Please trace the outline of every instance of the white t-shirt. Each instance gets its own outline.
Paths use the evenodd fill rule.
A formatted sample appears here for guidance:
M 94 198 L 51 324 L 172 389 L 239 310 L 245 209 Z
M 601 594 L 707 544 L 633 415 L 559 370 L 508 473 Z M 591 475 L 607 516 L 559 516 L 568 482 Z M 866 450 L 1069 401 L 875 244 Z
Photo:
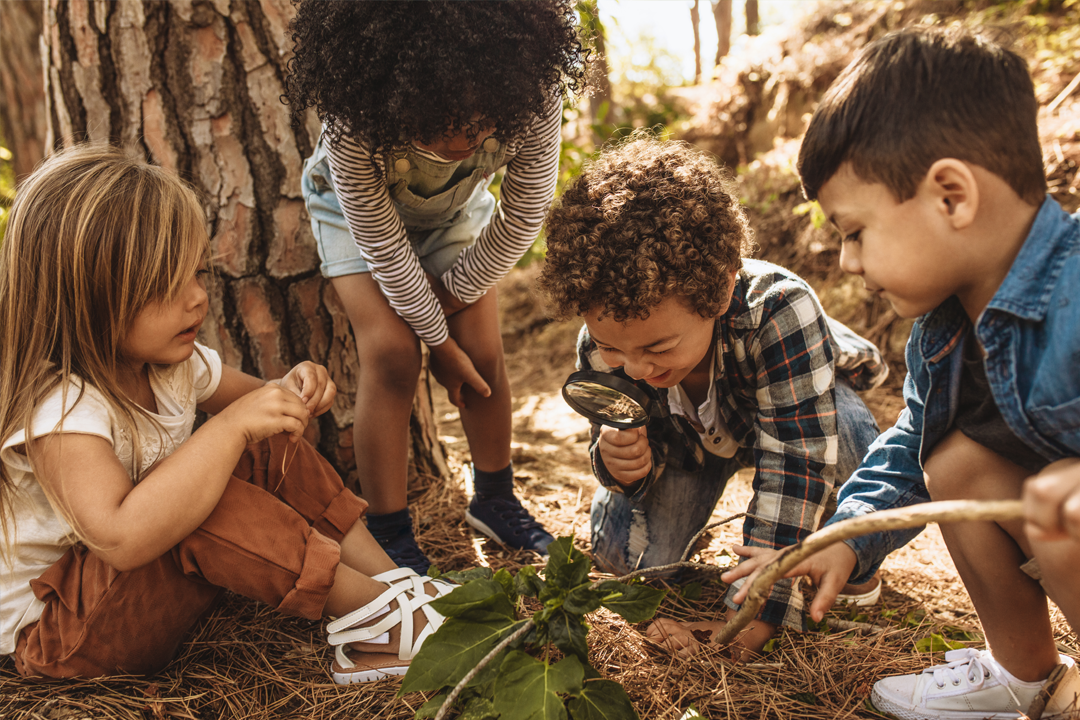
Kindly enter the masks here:
M 0 459 L 13 482 L 11 515 L 8 519 L 11 565 L 0 559 L 0 655 L 14 652 L 20 631 L 41 617 L 45 605 L 34 596 L 29 582 L 40 576 L 79 540 L 67 522 L 52 508 L 23 451 L 27 435 L 24 428 L 0 443 Z M 160 430 L 144 418 L 138 419 L 142 453 L 141 472 L 171 453 L 192 434 L 197 404 L 207 399 L 216 391 L 221 378 L 222 362 L 215 351 L 197 344 L 197 351 L 183 364 L 150 367 L 150 380 L 159 412 L 151 416 L 161 425 Z M 116 423 L 110 404 L 98 390 L 89 386 L 79 399 L 80 381 L 74 377 L 68 385 L 67 402 L 70 412 L 63 420 L 62 432 L 96 435 L 108 440 L 130 476 L 135 477 L 131 436 Z M 63 416 L 62 388 L 58 387 L 45 400 L 33 417 L 30 437 L 38 437 L 54 431 Z

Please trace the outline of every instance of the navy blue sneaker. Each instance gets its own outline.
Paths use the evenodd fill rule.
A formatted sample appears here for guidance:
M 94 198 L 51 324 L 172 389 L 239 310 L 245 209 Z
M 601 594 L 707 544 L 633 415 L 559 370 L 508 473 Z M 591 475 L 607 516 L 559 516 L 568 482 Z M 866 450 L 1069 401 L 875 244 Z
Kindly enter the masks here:
M 555 539 L 541 525 L 521 504 L 513 494 L 484 497 L 474 495 L 465 516 L 466 522 L 481 533 L 511 548 L 532 550 L 542 555 L 546 554 L 547 546 Z
M 412 529 L 410 525 L 395 535 L 387 538 L 375 537 L 392 561 L 400 567 L 407 567 L 413 569 L 418 575 L 425 576 L 431 563 L 418 546 Z

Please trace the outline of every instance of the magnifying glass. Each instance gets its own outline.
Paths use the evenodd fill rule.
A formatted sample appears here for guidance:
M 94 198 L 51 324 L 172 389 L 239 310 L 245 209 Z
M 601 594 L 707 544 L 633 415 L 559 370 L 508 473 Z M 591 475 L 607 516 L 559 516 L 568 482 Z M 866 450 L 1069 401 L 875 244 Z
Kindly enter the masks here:
M 650 419 L 664 417 L 669 414 L 667 407 L 651 398 L 645 391 L 632 382 L 616 375 L 590 370 L 581 370 L 570 375 L 562 389 L 564 400 L 577 412 L 594 422 L 619 429 L 630 429 L 646 425 Z

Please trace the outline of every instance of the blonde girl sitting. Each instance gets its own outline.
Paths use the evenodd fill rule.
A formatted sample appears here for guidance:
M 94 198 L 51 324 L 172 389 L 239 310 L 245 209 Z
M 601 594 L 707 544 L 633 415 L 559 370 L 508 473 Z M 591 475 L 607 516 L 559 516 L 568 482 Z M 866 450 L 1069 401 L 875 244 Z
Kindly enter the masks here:
M 10 655 L 23 676 L 68 677 L 156 673 L 172 659 L 185 635 L 225 588 L 267 603 L 284 613 L 311 619 L 337 615 L 328 640 L 337 648 L 332 674 L 338 683 L 361 682 L 404 672 L 415 650 L 443 619 L 426 603 L 449 588 L 394 565 L 359 520 L 367 505 L 349 491 L 322 457 L 300 437 L 311 418 L 328 410 L 336 390 L 324 367 L 304 361 L 279 380 L 265 382 L 223 365 L 217 353 L 195 342 L 209 305 L 204 283 L 209 245 L 204 220 L 196 195 L 173 175 L 111 148 L 82 146 L 51 157 L 19 187 L 0 255 L 0 654 Z M 193 433 L 196 407 L 213 416 Z

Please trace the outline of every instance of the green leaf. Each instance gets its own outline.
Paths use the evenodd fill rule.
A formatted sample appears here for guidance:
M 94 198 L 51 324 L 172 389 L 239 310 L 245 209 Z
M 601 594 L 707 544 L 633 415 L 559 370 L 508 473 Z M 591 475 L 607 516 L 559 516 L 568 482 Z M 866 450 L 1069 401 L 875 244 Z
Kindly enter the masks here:
M 429 718 L 434 718 L 449 694 L 449 692 L 443 692 L 430 699 L 421 706 L 414 716 L 415 720 L 426 720 Z
M 820 704 L 820 700 L 814 693 L 808 692 L 801 692 L 799 693 L 794 693 L 789 696 L 793 699 L 804 704 L 811 705 L 816 705 Z
M 573 546 L 573 536 L 559 538 L 548 546 L 549 559 L 545 571 L 545 577 L 549 586 L 554 585 L 564 590 L 568 591 L 585 582 L 591 569 L 591 560 Z
M 927 637 L 915 642 L 915 649 L 920 652 L 943 652 L 948 650 L 961 649 L 967 647 L 962 643 L 950 640 L 937 633 L 933 633 Z
M 683 598 L 694 601 L 699 600 L 702 594 L 702 586 L 700 582 L 693 582 L 686 585 L 682 588 L 680 593 Z
M 700 718 L 704 717 L 698 711 L 695 706 L 691 704 L 686 711 L 681 717 L 680 720 L 691 720 L 695 718 Z
M 412 661 L 402 683 L 400 694 L 417 691 L 425 692 L 439 690 L 446 686 L 454 686 L 470 671 L 503 639 L 523 624 L 525 620 L 514 622 L 507 619 L 502 619 L 480 622 L 449 617 L 435 633 L 428 638 Z M 479 683 L 484 681 L 483 673 L 474 682 Z M 497 665 L 500 659 L 496 658 L 492 663 Z
M 652 618 L 667 592 L 659 590 L 641 584 L 627 585 L 611 579 L 601 584 L 598 589 L 603 596 L 602 605 L 625 618 L 628 622 L 639 623 Z
M 431 602 L 430 606 L 448 618 L 459 618 L 479 622 L 484 622 L 501 618 L 511 619 L 515 617 L 514 605 L 501 583 L 491 579 L 477 579 L 457 588 L 447 595 Z
M 551 666 L 520 651 L 512 651 L 503 663 L 497 682 L 498 691 L 494 705 L 502 720 L 566 720 L 567 716 L 563 698 L 558 693 L 569 694 L 580 692 L 583 681 L 583 667 L 576 657 L 570 656 Z
M 493 702 L 487 698 L 478 696 L 473 698 L 465 707 L 461 714 L 457 718 L 457 720 L 494 720 L 498 718 L 499 714 L 495 709 Z
M 501 568 L 495 574 L 493 579 L 503 586 L 504 591 L 513 603 L 517 601 L 518 594 L 515 588 L 515 580 L 508 570 Z
M 552 613 L 547 622 L 548 636 L 557 648 L 567 654 L 574 654 L 583 661 L 587 661 L 588 649 L 586 638 L 588 629 L 581 615 L 570 613 L 564 608 L 559 608 Z
M 476 567 L 460 571 L 452 571 L 445 573 L 440 573 L 436 570 L 434 577 L 461 584 L 474 580 L 485 579 L 491 579 L 493 575 L 492 569 L 485 567 Z M 430 568 L 429 575 L 431 575 Z
M 600 592 L 591 588 L 588 584 L 583 584 L 573 589 L 566 597 L 562 606 L 568 612 L 582 615 L 597 610 L 601 605 L 601 600 L 602 596 Z
M 535 567 L 531 566 L 524 566 L 518 573 L 514 580 L 514 588 L 518 595 L 530 597 L 536 597 L 545 589 L 545 582 L 538 577 Z
M 639 717 L 623 687 L 617 682 L 602 679 L 585 683 L 583 690 L 578 696 L 571 699 L 568 705 L 570 716 L 575 720 L 635 720 Z

